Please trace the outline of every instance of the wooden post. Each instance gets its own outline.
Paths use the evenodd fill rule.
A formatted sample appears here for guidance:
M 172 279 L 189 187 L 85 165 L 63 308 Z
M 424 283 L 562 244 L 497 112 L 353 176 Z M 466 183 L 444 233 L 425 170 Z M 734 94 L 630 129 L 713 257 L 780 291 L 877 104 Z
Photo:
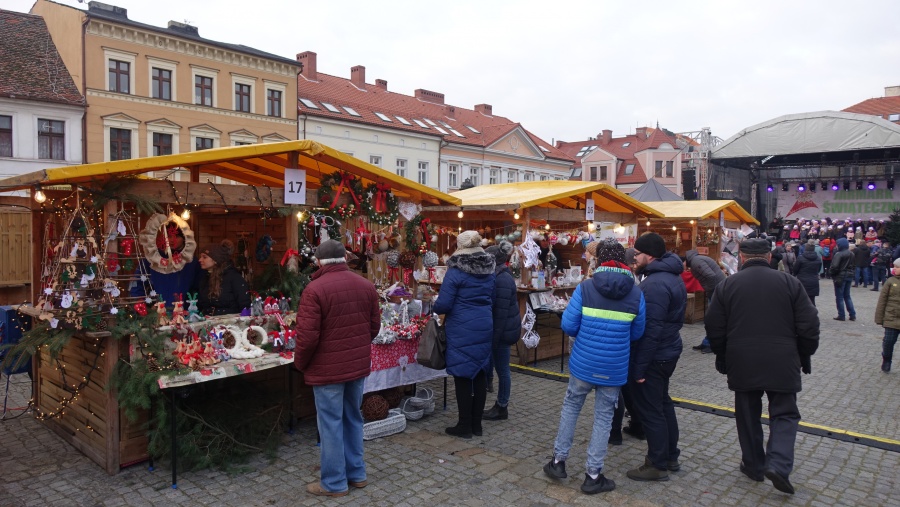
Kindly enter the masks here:
M 695 219 L 697 220 L 692 220 L 693 224 L 692 226 L 691 249 L 696 250 L 697 246 L 697 242 L 698 230 L 699 219 Z

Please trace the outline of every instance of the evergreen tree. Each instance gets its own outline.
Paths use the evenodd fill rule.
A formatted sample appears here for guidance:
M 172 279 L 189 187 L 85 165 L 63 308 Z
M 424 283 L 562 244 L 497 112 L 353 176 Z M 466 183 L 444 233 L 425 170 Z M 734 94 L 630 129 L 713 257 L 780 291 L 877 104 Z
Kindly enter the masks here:
M 885 237 L 892 246 L 900 245 L 900 208 L 896 208 L 891 213 L 889 222 L 885 225 Z

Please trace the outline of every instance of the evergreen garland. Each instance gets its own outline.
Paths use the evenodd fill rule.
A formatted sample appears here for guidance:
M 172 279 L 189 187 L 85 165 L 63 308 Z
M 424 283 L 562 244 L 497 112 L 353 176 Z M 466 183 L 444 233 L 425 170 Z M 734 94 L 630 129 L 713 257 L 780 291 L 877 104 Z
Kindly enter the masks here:
M 134 177 L 127 177 L 123 178 L 113 178 L 106 182 L 99 189 L 93 188 L 84 188 L 93 195 L 93 207 L 98 210 L 102 210 L 107 203 L 111 201 L 115 201 L 130 202 L 134 204 L 137 211 L 142 214 L 151 215 L 155 213 L 163 213 L 163 209 L 158 202 L 147 198 L 138 194 L 129 193 L 127 190 L 138 180 Z

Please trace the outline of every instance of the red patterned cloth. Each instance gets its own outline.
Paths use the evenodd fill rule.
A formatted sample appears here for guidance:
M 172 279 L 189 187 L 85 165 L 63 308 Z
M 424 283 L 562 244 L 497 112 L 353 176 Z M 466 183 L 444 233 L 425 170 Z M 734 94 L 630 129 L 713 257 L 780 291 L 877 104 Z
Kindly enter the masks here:
M 395 367 L 415 363 L 419 342 L 418 337 L 410 340 L 398 340 L 393 343 L 385 345 L 377 344 L 371 344 L 371 371 L 377 371 L 384 370 Z

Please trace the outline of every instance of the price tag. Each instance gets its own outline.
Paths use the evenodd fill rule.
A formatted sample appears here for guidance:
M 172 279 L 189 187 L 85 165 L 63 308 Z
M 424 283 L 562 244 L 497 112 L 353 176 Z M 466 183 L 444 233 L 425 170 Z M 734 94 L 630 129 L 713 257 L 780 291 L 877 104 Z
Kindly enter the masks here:
M 284 175 L 284 200 L 285 204 L 293 204 L 302 205 L 306 204 L 306 170 L 302 169 L 296 169 L 286 168 Z
M 585 200 L 585 219 L 588 221 L 594 221 L 595 207 L 594 201 L 591 197 Z

